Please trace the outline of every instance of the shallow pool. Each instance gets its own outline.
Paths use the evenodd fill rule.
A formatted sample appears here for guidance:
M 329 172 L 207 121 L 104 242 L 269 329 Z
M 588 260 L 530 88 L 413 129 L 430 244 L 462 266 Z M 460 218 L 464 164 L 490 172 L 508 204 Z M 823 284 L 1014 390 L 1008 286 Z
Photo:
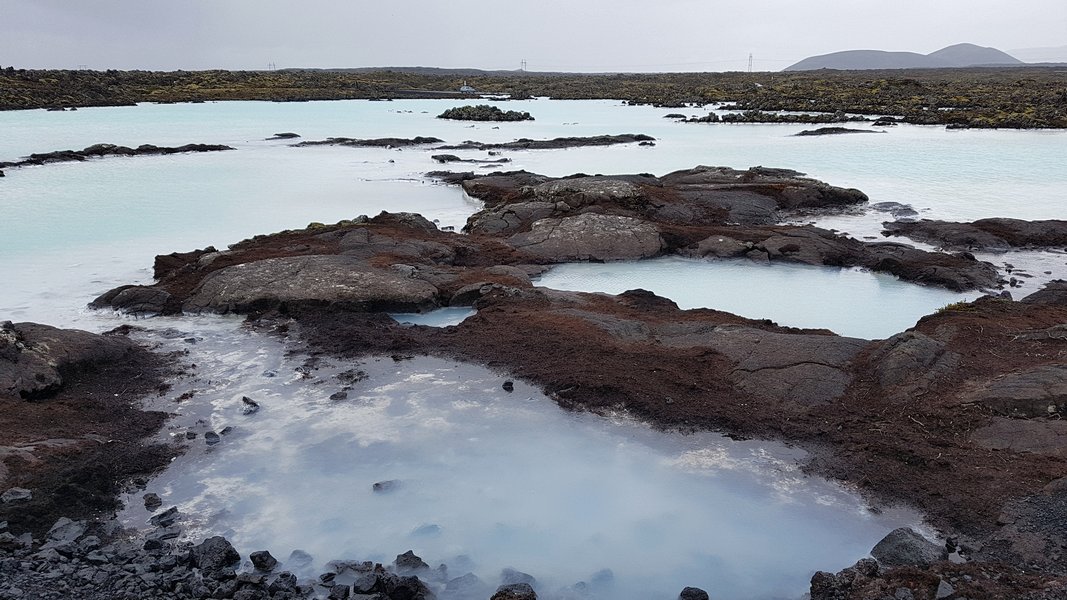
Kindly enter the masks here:
M 564 290 L 617 293 L 636 288 L 645 289 L 673 300 L 683 309 L 712 308 L 755 319 L 770 319 L 784 326 L 829 329 L 841 335 L 871 339 L 882 339 L 913 326 L 919 318 L 953 302 L 977 298 L 978 293 L 963 294 L 904 282 L 892 276 L 856 269 L 760 263 L 744 260 L 704 260 L 668 257 L 649 260 L 602 263 L 576 263 L 556 266 L 536 281 L 537 285 Z

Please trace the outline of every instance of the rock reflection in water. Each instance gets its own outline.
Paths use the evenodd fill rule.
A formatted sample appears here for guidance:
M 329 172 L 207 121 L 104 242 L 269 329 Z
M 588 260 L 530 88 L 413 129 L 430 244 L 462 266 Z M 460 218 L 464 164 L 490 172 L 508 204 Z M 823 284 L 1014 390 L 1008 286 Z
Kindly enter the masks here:
M 620 414 L 598 415 L 564 412 L 533 387 L 516 381 L 512 393 L 503 390 L 504 377 L 485 368 L 433 358 L 372 359 L 359 363 L 307 363 L 305 355 L 286 356 L 281 342 L 237 330 L 236 321 L 204 317 L 183 319 L 200 341 L 188 347 L 199 371 L 197 379 L 178 382 L 171 394 L 198 389 L 173 422 L 174 435 L 233 427 L 217 446 L 206 447 L 201 438 L 146 490 L 179 507 L 187 537 L 226 534 L 243 554 L 264 549 L 281 558 L 300 548 L 315 558 L 301 573 L 313 577 L 332 559 L 391 561 L 410 548 L 434 567 L 446 562 L 450 579 L 472 571 L 494 586 L 503 568 L 512 567 L 536 576 L 542 597 L 557 597 L 569 586 L 611 569 L 611 598 L 669 598 L 687 584 L 705 588 L 717 598 L 799 597 L 815 569 L 835 570 L 854 563 L 893 527 L 915 524 L 916 516 L 906 511 L 869 512 L 858 498 L 831 483 L 803 476 L 796 465 L 802 454 L 779 444 L 757 441 L 735 442 L 713 433 L 664 434 Z M 129 524 L 143 524 L 148 515 L 133 499 L 123 517 Z M 242 395 L 253 399 L 262 407 L 253 415 L 241 415 Z M 349 387 L 346 400 L 329 399 L 341 387 Z M 373 489 L 378 482 L 391 482 L 388 494 Z M 164 346 L 182 344 L 181 339 L 159 340 Z

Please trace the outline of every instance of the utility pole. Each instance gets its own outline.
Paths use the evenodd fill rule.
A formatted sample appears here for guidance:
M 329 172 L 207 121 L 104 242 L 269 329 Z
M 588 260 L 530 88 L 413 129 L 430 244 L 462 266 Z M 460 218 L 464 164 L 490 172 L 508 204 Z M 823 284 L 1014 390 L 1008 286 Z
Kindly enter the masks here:
M 751 52 L 748 57 L 748 71 L 750 74 L 753 70 L 753 55 Z
M 525 73 L 527 69 L 527 63 L 526 59 L 522 59 L 521 62 L 521 68 L 520 70 Z

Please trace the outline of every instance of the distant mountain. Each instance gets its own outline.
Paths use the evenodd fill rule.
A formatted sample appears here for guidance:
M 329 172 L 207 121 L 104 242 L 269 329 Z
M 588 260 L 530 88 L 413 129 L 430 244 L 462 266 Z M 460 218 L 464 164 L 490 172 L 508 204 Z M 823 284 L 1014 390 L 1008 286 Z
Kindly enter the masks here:
M 1010 55 L 994 48 L 982 47 L 972 44 L 956 44 L 926 55 L 912 52 L 890 52 L 875 50 L 856 50 L 839 52 L 806 58 L 784 69 L 786 71 L 798 71 L 824 69 L 853 70 L 886 69 L 938 68 L 1023 65 L 1021 61 Z
M 998 49 L 990 47 L 983 47 L 972 44 L 963 43 L 950 46 L 928 54 L 929 57 L 948 62 L 950 66 L 959 67 L 997 65 L 1020 65 L 1024 62 Z

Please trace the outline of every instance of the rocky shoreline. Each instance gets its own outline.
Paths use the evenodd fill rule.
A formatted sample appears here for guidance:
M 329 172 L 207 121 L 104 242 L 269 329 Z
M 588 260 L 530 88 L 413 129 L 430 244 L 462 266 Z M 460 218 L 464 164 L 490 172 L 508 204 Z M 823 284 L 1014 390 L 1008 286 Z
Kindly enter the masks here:
M 958 128 L 1067 128 L 1063 70 L 1052 67 L 787 72 L 775 73 L 669 73 L 659 74 L 487 73 L 483 75 L 380 71 L 363 72 L 282 70 L 274 72 L 206 71 L 152 72 L 139 71 L 41 70 L 0 68 L 0 110 L 53 109 L 93 106 L 127 106 L 143 102 L 192 102 L 248 100 L 287 102 L 317 100 L 419 98 L 447 98 L 470 101 L 470 95 L 457 92 L 465 82 L 483 94 L 521 98 L 536 96 L 560 99 L 605 99 L 674 108 L 726 103 L 743 112 L 732 118 L 737 122 L 776 122 L 785 118 L 776 111 L 817 112 L 808 122 L 836 122 L 839 113 L 878 116 L 893 115 L 902 122 Z
M 122 286 L 95 300 L 95 308 L 158 314 L 210 312 L 245 314 L 251 324 L 306 344 L 311 351 L 350 360 L 372 354 L 427 354 L 490 365 L 537 385 L 563 407 L 593 411 L 622 409 L 663 428 L 714 429 L 734 435 L 791 441 L 814 452 L 808 471 L 855 485 L 877 503 L 905 502 L 919 507 L 950 541 L 935 552 L 904 533 L 905 546 L 929 557 L 920 562 L 883 559 L 812 579 L 812 599 L 919 597 L 1064 597 L 1067 584 L 1067 446 L 1064 425 L 1067 283 L 1059 280 L 1020 302 L 992 296 L 947 307 L 888 340 L 845 338 L 824 330 L 799 330 L 708 309 L 680 310 L 673 302 L 638 289 L 615 296 L 548 290 L 530 280 L 551 265 L 567 262 L 636 259 L 664 255 L 863 267 L 954 290 L 996 290 L 1004 283 L 995 269 L 967 253 L 925 252 L 902 244 L 862 242 L 812 227 L 783 225 L 781 220 L 809 211 L 843 211 L 867 202 L 863 192 L 831 186 L 786 169 L 698 167 L 657 177 L 646 174 L 552 178 L 526 172 L 433 174 L 486 203 L 460 234 L 442 231 L 419 214 L 391 213 L 260 236 L 231 246 L 157 256 L 152 286 Z M 80 380 L 91 390 L 116 389 L 132 378 L 143 382 L 107 405 L 143 416 L 145 427 L 128 433 L 133 448 L 162 424 L 163 416 L 139 412 L 132 402 L 161 381 L 131 373 L 160 373 L 158 364 L 124 340 L 21 324 L 5 325 L 0 352 L 0 378 L 9 415 L 19 415 L 72 398 L 84 403 Z M 130 563 L 99 562 L 121 571 L 115 594 L 143 594 L 142 585 L 168 582 L 164 597 L 289 598 L 304 594 L 292 577 L 233 573 L 208 586 L 193 546 L 169 546 L 169 523 L 153 538 L 135 540 Z M 18 520 L 25 504 L 2 503 L 12 534 L 2 538 L 11 556 L 0 564 L 18 580 L 47 583 L 78 572 L 102 546 L 26 549 L 24 531 L 47 541 L 50 525 L 60 515 L 80 519 L 101 513 L 56 513 L 55 505 L 31 521 Z M 442 306 L 473 306 L 478 312 L 456 327 L 400 326 L 384 311 L 422 311 Z M 155 461 L 103 454 L 122 468 L 99 474 L 113 502 L 117 483 L 157 468 L 174 448 L 152 450 Z M 394 599 L 385 580 L 404 576 L 372 565 L 378 593 Z M 355 590 L 345 582 L 324 592 L 347 598 Z M 232 564 L 237 563 L 221 538 L 210 543 Z M 161 560 L 181 577 L 140 577 L 163 571 Z M 512 591 L 499 589 L 494 598 L 519 598 Z M 88 359 L 66 347 L 91 348 Z M 2 431 L 9 441 L 17 418 Z M 56 480 L 74 475 L 60 467 Z M 418 597 L 418 585 L 401 597 Z

